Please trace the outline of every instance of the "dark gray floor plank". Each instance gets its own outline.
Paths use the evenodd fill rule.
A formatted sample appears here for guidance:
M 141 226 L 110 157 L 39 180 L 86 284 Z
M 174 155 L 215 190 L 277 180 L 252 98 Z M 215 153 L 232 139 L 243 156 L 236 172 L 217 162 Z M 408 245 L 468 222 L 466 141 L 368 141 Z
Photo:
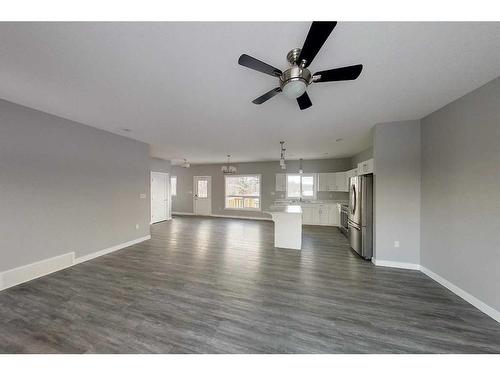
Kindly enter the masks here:
M 212 218 L 175 217 L 173 221 L 153 225 L 151 240 L 7 290 L 0 293 L 0 352 L 7 353 L 500 353 L 500 325 L 478 310 L 420 272 L 377 267 L 353 254 L 346 240 L 335 228 L 304 226 L 302 251 L 273 248 L 273 224 L 269 222 Z

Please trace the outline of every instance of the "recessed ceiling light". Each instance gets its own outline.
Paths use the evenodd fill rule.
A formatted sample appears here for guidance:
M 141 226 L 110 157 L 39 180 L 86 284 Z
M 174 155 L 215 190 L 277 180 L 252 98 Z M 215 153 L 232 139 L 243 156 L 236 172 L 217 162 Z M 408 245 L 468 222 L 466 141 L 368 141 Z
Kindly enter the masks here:
M 343 140 L 343 138 L 338 138 L 337 137 L 336 142 L 339 142 Z

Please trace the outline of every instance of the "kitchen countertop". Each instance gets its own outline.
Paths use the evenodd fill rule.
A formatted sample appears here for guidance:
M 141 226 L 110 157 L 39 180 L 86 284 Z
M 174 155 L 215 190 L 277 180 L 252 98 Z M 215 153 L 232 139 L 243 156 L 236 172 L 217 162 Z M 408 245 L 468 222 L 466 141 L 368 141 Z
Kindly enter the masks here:
M 299 202 L 301 201 L 295 201 L 277 200 L 276 202 L 275 200 L 275 205 L 281 206 L 292 205 L 299 205 L 297 206 L 306 205 L 311 205 L 330 204 L 348 204 L 348 201 L 344 200 L 317 200 L 305 201 Z
M 280 206 L 272 205 L 269 210 L 265 211 L 266 212 L 270 214 L 280 213 L 293 214 L 302 214 L 302 209 L 300 205 L 286 205 Z

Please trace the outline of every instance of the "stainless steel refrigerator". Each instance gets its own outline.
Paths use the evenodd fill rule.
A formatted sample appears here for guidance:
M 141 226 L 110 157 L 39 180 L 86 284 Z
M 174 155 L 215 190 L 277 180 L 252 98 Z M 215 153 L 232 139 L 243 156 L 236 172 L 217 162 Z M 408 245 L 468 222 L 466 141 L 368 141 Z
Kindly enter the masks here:
M 365 259 L 371 259 L 373 254 L 373 175 L 369 174 L 350 178 L 349 187 L 349 211 L 348 224 L 350 245 L 352 249 Z

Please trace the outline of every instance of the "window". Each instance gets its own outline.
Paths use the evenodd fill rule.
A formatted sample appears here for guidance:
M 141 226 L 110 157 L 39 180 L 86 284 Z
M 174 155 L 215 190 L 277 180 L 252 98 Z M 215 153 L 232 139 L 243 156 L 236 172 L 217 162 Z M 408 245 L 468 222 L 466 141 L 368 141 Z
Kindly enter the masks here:
M 198 179 L 197 182 L 197 189 L 196 193 L 198 198 L 207 198 L 208 196 L 208 180 L 206 179 Z
M 176 196 L 177 194 L 176 188 L 177 182 L 177 177 L 175 176 L 171 176 L 170 181 L 170 186 L 171 196 Z
M 316 188 L 315 183 L 316 179 L 314 174 L 287 174 L 286 187 L 287 198 L 304 198 L 315 199 L 316 193 Z
M 229 176 L 225 175 L 225 208 L 228 209 L 251 210 L 260 210 L 261 206 L 260 198 L 261 184 L 261 175 L 237 175 Z

